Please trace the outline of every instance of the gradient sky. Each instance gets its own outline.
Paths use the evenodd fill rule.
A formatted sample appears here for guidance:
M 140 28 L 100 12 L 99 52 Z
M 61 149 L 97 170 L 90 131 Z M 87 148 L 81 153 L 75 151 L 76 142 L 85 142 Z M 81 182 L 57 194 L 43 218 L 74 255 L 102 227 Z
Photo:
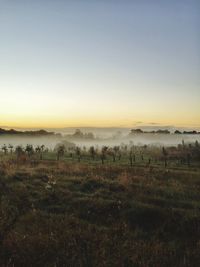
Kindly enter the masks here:
M 131 127 L 137 124 L 155 124 L 200 127 L 200 0 L 171 0 L 167 1 L 159 0 L 129 0 L 98 0 L 75 0 L 71 1 L 57 0 L 0 0 L 0 125 L 14 127 L 55 127 L 78 126 L 112 126 Z

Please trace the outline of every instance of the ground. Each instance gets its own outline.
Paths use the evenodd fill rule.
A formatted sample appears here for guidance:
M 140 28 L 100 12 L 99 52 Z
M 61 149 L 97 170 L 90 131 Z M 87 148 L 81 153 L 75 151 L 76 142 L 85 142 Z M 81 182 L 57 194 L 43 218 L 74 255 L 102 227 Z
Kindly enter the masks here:
M 59 161 L 43 159 L 20 163 L 9 160 L 2 160 L 0 164 L 0 262 L 1 266 L 45 266 L 49 267 L 62 266 L 97 266 L 101 267 L 110 266 L 158 267 L 163 266 L 200 266 L 200 170 L 198 166 L 193 167 L 183 166 L 165 168 L 160 164 L 151 166 L 138 164 L 113 163 L 111 162 L 103 165 L 99 162 L 92 164 L 88 162 L 66 161 Z

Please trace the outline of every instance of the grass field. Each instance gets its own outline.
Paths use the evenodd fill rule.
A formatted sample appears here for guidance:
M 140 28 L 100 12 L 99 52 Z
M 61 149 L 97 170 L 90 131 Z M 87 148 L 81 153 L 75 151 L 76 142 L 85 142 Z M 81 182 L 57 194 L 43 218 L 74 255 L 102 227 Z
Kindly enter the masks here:
M 145 155 L 143 161 L 139 161 L 137 157 L 131 166 L 128 157 L 114 163 L 109 157 L 103 165 L 99 159 L 93 161 L 85 156 L 78 162 L 76 158 L 64 157 L 59 161 L 55 161 L 56 155 L 52 153 L 47 153 L 42 160 L 27 160 L 19 163 L 14 156 L 1 155 L 0 174 L 0 266 L 75 266 L 100 266 L 132 266 L 136 267 L 185 266 L 200 266 L 200 167 L 198 162 L 192 162 L 191 166 L 181 165 L 175 161 L 169 162 L 165 168 L 162 161 L 156 162 L 152 159 L 151 164 L 147 164 L 149 155 Z

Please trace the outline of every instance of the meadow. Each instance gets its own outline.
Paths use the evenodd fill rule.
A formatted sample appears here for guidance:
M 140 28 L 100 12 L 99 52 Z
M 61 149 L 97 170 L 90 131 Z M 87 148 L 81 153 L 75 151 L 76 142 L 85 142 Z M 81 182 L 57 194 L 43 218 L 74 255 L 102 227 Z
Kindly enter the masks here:
M 64 266 L 85 267 L 100 266 L 134 267 L 187 266 L 200 266 L 200 151 L 199 143 L 183 144 L 174 147 L 137 146 L 122 146 L 96 148 L 92 146 L 90 148 L 71 146 L 66 147 L 66 144 L 59 144 L 54 151 L 41 146 L 34 148 L 30 145 L 25 147 L 2 147 L 0 157 L 0 266 L 6 267 L 39 266 L 59 267 Z

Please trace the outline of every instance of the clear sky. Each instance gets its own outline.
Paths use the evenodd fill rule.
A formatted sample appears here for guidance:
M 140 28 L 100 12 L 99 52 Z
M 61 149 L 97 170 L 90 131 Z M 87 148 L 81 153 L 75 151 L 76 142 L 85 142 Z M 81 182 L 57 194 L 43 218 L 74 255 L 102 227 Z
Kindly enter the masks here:
M 153 124 L 185 126 L 196 127 L 200 126 L 200 1 L 196 0 L 139 0 L 75 0 L 71 1 L 63 0 L 0 0 L 0 125 L 14 127 L 55 127 L 78 126 L 113 126 L 130 127 L 141 124 Z

